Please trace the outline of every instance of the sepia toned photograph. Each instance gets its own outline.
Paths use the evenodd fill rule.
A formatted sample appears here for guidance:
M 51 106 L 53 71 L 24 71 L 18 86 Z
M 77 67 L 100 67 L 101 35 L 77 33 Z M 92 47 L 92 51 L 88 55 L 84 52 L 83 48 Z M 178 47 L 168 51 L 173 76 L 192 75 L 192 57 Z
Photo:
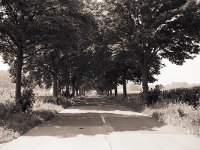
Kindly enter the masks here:
M 200 0 L 0 0 L 0 150 L 200 150 Z

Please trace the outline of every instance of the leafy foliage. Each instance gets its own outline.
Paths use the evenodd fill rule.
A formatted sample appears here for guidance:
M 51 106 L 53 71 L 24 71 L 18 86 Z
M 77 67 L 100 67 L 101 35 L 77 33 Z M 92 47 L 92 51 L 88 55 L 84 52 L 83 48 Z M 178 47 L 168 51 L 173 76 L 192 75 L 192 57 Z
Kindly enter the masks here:
M 144 100 L 147 101 L 148 93 L 148 82 L 151 82 L 152 78 L 151 77 L 160 73 L 160 68 L 162 67 L 161 58 L 168 58 L 172 62 L 180 65 L 184 63 L 185 59 L 190 59 L 194 57 L 194 55 L 199 53 L 200 49 L 198 44 L 200 36 L 198 32 L 200 26 L 195 23 L 199 23 L 199 8 L 200 4 L 194 1 L 187 2 L 186 0 L 171 1 L 171 0 L 163 1 L 165 0 L 144 0 L 146 1 L 140 0 L 136 1 L 132 0 L 108 0 L 107 3 L 112 6 L 111 12 L 114 14 L 113 16 L 118 18 L 116 28 L 119 38 L 119 42 L 121 42 L 127 50 L 131 52 L 132 56 L 132 60 L 140 67 L 144 96 Z
M 195 107 L 197 106 L 200 96 L 200 87 L 194 87 L 192 88 L 182 88 L 167 90 L 163 91 L 161 94 L 163 98 L 172 102 L 184 102 L 194 106 Z
M 14 78 L 16 85 L 16 91 L 15 98 L 17 103 L 21 98 L 21 87 L 29 86 L 34 87 L 35 85 L 44 86 L 48 88 L 53 87 L 53 96 L 57 98 L 59 94 L 65 91 L 65 95 L 73 95 L 83 93 L 88 89 L 95 88 L 102 92 L 112 93 L 113 88 L 117 96 L 117 84 L 123 84 L 124 93 L 124 97 L 127 97 L 126 84 L 128 80 L 134 81 L 136 83 L 142 83 L 143 89 L 143 98 L 147 102 L 149 88 L 148 83 L 156 81 L 155 76 L 159 74 L 162 67 L 162 58 L 168 58 L 171 62 L 182 65 L 186 59 L 191 59 L 200 52 L 199 43 L 200 39 L 199 32 L 200 14 L 199 10 L 200 4 L 195 1 L 178 0 L 174 1 L 168 0 L 106 0 L 99 3 L 92 0 L 83 1 L 59 0 L 50 1 L 46 0 L 40 1 L 36 0 L 30 1 L 25 1 L 1 0 L 0 5 L 1 9 L 0 14 L 0 52 L 3 56 L 4 61 L 8 63 L 11 67 L 10 72 Z M 19 104 L 23 105 L 24 101 L 20 101 Z
M 1 1 L 0 5 L 1 9 L 0 34 L 0 51 L 3 55 L 3 60 L 11 66 L 10 72 L 14 78 L 16 85 L 16 93 L 15 98 L 17 102 L 21 100 L 21 88 L 25 82 L 22 81 L 22 76 L 28 73 L 32 81 L 35 80 L 40 86 L 44 82 L 47 86 L 51 86 L 53 81 L 55 85 L 55 91 L 57 91 L 57 81 L 60 77 L 59 74 L 63 77 L 70 71 L 63 67 L 64 64 L 68 65 L 71 60 L 67 60 L 68 56 L 79 53 L 86 49 L 91 42 L 94 35 L 95 23 L 92 15 L 83 11 L 83 4 L 79 1 L 45 1 L 47 0 L 41 1 L 34 0 L 32 1 Z M 64 81 L 71 80 L 69 78 Z M 64 80 L 60 80 L 60 84 Z M 24 102 L 18 102 L 22 104 Z

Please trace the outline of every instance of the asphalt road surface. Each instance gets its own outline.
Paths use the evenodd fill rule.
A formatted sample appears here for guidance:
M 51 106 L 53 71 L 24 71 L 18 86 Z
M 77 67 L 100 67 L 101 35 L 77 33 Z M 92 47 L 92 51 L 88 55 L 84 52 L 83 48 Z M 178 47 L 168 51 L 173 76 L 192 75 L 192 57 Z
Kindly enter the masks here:
M 29 131 L 29 132 L 15 140 L 0 146 L 0 150 L 200 150 L 200 139 L 193 136 L 187 135 L 184 131 L 169 125 L 165 125 L 149 117 L 139 113 L 134 112 L 124 107 L 108 102 L 101 98 L 95 97 L 85 99 L 86 104 L 71 107 L 60 112 L 58 115 L 48 122 Z

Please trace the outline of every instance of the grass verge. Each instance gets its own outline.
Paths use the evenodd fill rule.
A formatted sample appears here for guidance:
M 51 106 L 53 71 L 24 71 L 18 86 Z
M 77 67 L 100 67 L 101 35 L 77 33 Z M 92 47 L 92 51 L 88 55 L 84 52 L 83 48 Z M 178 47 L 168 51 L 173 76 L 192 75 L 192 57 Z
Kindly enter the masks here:
M 143 104 L 141 99 L 141 95 L 137 94 L 131 94 L 133 95 L 128 95 L 128 99 L 124 99 L 121 95 L 115 101 L 121 105 L 128 107 L 135 111 L 144 113 L 145 114 L 151 116 L 157 120 L 163 122 L 163 123 L 173 125 L 185 129 L 189 134 L 193 135 L 200 136 L 200 105 L 196 108 L 195 108 L 191 105 L 184 103 L 178 102 L 180 103 L 173 103 L 172 104 L 173 100 L 167 100 L 158 102 L 160 103 L 155 103 L 154 105 L 146 107 Z
M 158 104 L 153 107 L 146 107 L 143 111 L 143 113 L 153 117 L 154 118 L 162 122 L 167 124 L 171 124 L 175 126 L 178 126 L 182 128 L 186 129 L 189 134 L 200 136 L 200 107 L 196 108 L 196 109 L 189 105 L 184 103 L 168 103 L 170 104 L 162 105 Z
M 53 104 L 47 103 L 43 103 L 34 107 L 32 111 L 30 113 L 26 113 L 20 112 L 18 110 L 14 103 L 10 102 L 5 102 L 7 103 L 0 103 L 0 143 L 4 143 L 12 140 L 18 137 L 26 132 L 31 129 L 47 120 L 48 120 L 54 116 L 57 113 L 63 109 L 63 108 L 64 107 Z

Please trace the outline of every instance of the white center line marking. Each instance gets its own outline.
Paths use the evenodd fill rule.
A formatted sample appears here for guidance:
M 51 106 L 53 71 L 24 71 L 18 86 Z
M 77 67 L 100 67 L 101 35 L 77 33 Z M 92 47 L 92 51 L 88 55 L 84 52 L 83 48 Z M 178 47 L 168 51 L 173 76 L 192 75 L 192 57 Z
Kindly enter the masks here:
M 104 125 L 106 125 L 106 122 L 104 117 L 102 113 L 100 112 L 99 114 L 101 118 Z M 98 110 L 100 111 L 101 110 L 99 105 L 97 105 Z
M 106 125 L 106 122 L 104 117 L 103 114 L 100 114 L 102 120 L 105 125 Z

